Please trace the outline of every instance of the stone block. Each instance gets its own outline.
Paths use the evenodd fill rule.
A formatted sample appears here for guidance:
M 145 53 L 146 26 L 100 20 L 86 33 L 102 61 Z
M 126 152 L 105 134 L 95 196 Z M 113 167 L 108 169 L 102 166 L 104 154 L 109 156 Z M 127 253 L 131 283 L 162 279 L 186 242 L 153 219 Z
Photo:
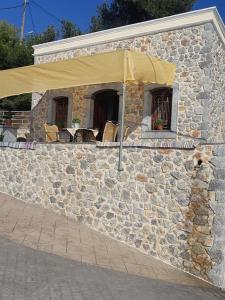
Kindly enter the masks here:
M 209 254 L 212 260 L 217 264 L 221 264 L 221 263 L 224 259 L 224 255 L 221 250 L 217 249 L 212 249 L 208 251 Z
M 225 181 L 223 180 L 212 180 L 209 185 L 209 191 L 225 191 Z
M 225 158 L 225 145 L 216 145 L 218 146 L 214 146 L 213 153 L 215 156 L 219 156 L 223 157 L 224 156 Z
M 216 169 L 214 172 L 214 174 L 215 178 L 221 180 L 225 180 L 225 169 Z
M 220 202 L 221 203 L 225 203 L 225 190 L 224 192 L 222 191 L 217 191 L 216 194 L 216 201 Z
M 146 183 L 145 188 L 148 193 L 153 193 L 157 191 L 156 185 L 154 184 L 147 184 Z
M 75 169 L 73 167 L 69 166 L 67 166 L 66 171 L 67 174 L 75 174 Z
M 222 169 L 220 168 L 225 168 L 225 158 L 223 157 L 214 157 L 211 159 L 211 163 L 217 168 Z

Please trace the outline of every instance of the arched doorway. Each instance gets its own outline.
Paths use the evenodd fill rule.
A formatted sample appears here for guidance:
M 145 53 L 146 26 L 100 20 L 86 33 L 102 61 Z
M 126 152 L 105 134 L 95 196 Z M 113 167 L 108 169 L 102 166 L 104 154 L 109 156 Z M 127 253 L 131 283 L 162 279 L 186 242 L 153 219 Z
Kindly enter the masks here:
M 119 96 L 115 90 L 106 90 L 95 93 L 94 98 L 94 107 L 93 124 L 93 128 L 97 128 L 99 129 L 99 133 L 97 137 L 97 140 L 102 140 L 102 137 L 105 125 L 107 121 L 111 121 L 114 123 L 118 123 L 119 109 Z

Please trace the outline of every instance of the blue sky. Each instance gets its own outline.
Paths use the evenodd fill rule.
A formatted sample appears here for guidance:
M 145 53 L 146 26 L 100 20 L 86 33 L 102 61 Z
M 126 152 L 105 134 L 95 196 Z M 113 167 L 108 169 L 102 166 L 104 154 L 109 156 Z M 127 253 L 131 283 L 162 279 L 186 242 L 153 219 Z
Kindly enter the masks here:
M 95 15 L 97 6 L 103 2 L 103 0 L 33 0 L 40 5 L 55 16 L 60 19 L 66 19 L 72 21 L 80 27 L 82 31 L 87 31 L 90 22 L 91 16 Z M 9 10 L 1 10 L 1 8 L 5 7 L 16 6 L 21 4 L 23 0 L 0 0 L 0 16 L 0 20 L 6 20 L 11 23 L 19 27 L 21 26 L 21 19 L 22 11 L 21 7 Z M 39 32 L 43 30 L 50 24 L 59 25 L 58 20 L 47 15 L 34 4 L 33 5 L 31 0 L 31 13 L 33 17 L 33 21 L 34 25 L 36 31 Z M 194 9 L 199 9 L 214 6 L 218 8 L 220 14 L 225 22 L 225 0 L 197 0 Z M 31 16 L 28 9 L 27 11 L 25 27 L 25 35 L 34 30 L 31 19 Z

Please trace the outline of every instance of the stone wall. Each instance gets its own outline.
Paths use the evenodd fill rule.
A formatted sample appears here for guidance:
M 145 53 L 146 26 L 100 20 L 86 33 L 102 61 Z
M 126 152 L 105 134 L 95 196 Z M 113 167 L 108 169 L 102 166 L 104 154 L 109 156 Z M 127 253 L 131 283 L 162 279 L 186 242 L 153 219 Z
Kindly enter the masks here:
M 59 213 L 66 215 L 114 238 L 122 241 L 179 268 L 189 272 L 207 280 L 212 280 L 214 284 L 221 285 L 221 279 L 224 275 L 225 269 L 218 268 L 216 276 L 209 276 L 221 261 L 216 261 L 213 249 L 217 236 L 217 231 L 212 230 L 217 214 L 213 208 L 216 204 L 215 191 L 210 191 L 214 177 L 213 154 L 211 146 L 200 146 L 196 149 L 184 149 L 142 148 L 128 147 L 124 149 L 123 166 L 124 172 L 117 172 L 118 158 L 118 148 L 114 147 L 108 148 L 94 145 L 58 144 L 38 144 L 36 150 L 32 151 L 4 148 L 0 148 L 1 169 L 0 174 L 0 191 L 6 193 L 24 201 L 35 203 Z M 221 251 L 220 256 L 224 255 Z
M 206 27 L 205 37 L 207 42 L 207 47 L 205 50 L 205 59 L 202 63 L 202 67 L 204 70 L 205 76 L 202 80 L 202 82 L 205 87 L 205 93 L 202 94 L 202 101 L 204 108 L 206 119 L 208 131 L 207 135 L 208 135 L 210 141 L 223 142 L 225 141 L 225 48 L 223 44 L 217 35 L 212 25 L 208 24 Z
M 214 268 L 210 271 L 209 275 L 212 281 L 225 288 L 225 233 L 224 235 L 225 229 L 225 145 L 216 145 L 214 148 L 214 157 L 212 161 L 214 168 L 214 180 L 210 184 L 210 190 L 215 191 L 215 201 L 212 206 L 212 208 L 215 214 L 212 230 L 213 240 L 213 245 L 210 250 L 210 255 L 214 263 Z
M 121 49 L 129 49 L 137 51 L 141 51 L 150 55 L 175 63 L 177 67 L 175 81 L 179 88 L 178 113 L 178 120 L 177 125 L 178 139 L 192 138 L 215 139 L 224 140 L 225 136 L 224 111 L 224 49 L 220 41 L 212 24 L 207 24 L 166 32 L 153 34 L 141 37 L 135 37 L 125 40 L 112 42 L 94 46 L 87 47 L 46 55 L 35 57 L 35 63 L 37 64 L 105 52 Z M 132 98 L 127 100 L 127 117 L 128 125 L 133 124 L 132 130 L 134 133 L 131 138 L 138 140 L 141 136 L 141 122 L 143 117 L 144 103 L 143 99 L 144 97 L 143 86 L 133 87 Z M 82 92 L 80 89 L 78 98 L 74 93 L 74 104 L 73 113 L 79 114 L 79 107 L 82 103 Z M 44 97 L 39 104 L 42 108 L 42 113 L 47 115 L 47 109 Z M 34 119 L 39 118 L 37 113 L 34 110 Z

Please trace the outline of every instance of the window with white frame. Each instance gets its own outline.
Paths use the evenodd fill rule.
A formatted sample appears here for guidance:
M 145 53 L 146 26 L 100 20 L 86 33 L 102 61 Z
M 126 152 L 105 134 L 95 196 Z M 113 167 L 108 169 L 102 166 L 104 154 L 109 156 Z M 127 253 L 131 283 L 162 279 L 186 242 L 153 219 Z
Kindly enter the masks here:
M 145 138 L 176 138 L 177 120 L 177 109 L 178 105 L 179 89 L 178 84 L 174 84 L 173 88 L 167 87 L 162 87 L 148 88 L 145 90 L 144 109 L 144 113 L 142 125 L 142 137 Z

